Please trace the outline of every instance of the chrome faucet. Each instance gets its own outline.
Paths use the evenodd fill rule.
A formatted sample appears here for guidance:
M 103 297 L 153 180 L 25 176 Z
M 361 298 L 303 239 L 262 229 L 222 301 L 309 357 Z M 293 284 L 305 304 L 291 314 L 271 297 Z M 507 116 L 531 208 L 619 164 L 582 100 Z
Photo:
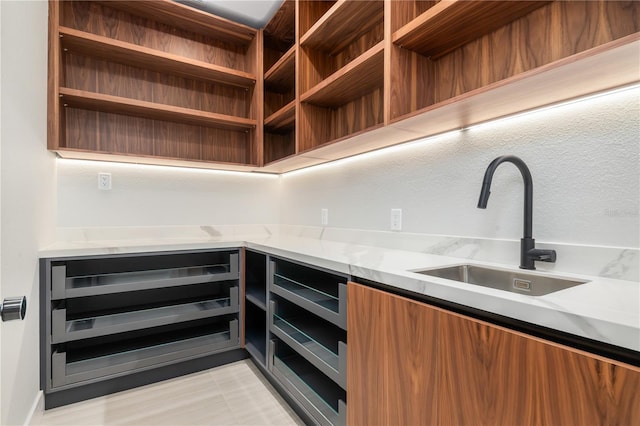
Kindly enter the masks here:
M 532 237 L 532 224 L 533 184 L 531 174 L 524 161 L 518 157 L 511 155 L 506 155 L 494 159 L 488 166 L 484 176 L 480 195 L 477 207 L 482 209 L 486 208 L 490 193 L 490 189 L 494 172 L 501 163 L 505 162 L 509 162 L 515 165 L 521 173 L 524 181 L 524 234 L 521 240 L 520 269 L 535 270 L 535 261 L 556 262 L 556 254 L 555 250 L 535 249 L 535 241 Z

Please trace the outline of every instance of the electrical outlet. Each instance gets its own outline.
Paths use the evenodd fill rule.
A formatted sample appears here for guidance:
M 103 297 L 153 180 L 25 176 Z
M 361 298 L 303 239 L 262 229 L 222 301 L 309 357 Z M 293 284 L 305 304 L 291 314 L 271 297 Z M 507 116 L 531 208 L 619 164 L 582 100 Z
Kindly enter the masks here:
M 402 209 L 391 209 L 391 223 L 390 221 L 392 231 L 400 231 L 402 228 Z
M 321 211 L 321 225 L 323 226 L 327 226 L 328 224 L 328 209 L 326 208 L 322 208 Z
M 111 190 L 112 188 L 112 181 L 111 177 L 112 177 L 110 173 L 98 173 L 98 189 L 101 190 Z

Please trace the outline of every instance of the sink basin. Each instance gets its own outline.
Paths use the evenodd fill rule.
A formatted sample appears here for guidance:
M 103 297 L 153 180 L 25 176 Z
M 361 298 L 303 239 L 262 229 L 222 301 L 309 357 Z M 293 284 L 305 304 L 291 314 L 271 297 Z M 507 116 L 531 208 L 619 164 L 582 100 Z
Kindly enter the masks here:
M 414 272 L 422 274 L 495 289 L 534 296 L 540 296 L 582 284 L 588 281 L 547 276 L 511 270 L 484 267 L 473 265 L 464 264 L 453 266 L 415 271 Z

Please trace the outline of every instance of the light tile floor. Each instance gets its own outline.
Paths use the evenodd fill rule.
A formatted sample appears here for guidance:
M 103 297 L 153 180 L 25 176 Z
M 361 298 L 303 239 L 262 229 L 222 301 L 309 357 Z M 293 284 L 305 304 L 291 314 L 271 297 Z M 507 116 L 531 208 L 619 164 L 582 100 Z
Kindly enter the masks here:
M 209 370 L 114 394 L 57 408 L 34 414 L 31 422 L 33 426 L 55 425 L 74 426 L 97 425 L 273 425 L 279 426 L 304 424 L 262 375 L 255 365 L 248 359 Z

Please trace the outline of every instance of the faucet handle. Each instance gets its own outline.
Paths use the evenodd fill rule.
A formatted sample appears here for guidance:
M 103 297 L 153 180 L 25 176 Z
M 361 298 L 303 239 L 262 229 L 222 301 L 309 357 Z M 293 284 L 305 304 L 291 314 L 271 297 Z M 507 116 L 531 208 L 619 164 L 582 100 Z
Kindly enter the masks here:
M 546 262 L 555 263 L 556 261 L 556 251 L 554 250 L 539 249 L 533 248 L 527 252 L 528 256 L 532 258 L 533 260 Z

